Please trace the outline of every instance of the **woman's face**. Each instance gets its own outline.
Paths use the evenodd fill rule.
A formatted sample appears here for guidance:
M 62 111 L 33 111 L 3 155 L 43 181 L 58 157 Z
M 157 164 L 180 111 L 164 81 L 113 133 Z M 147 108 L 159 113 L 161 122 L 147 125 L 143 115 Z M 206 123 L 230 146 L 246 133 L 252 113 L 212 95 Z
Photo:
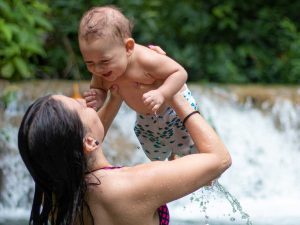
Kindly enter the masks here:
M 91 108 L 87 107 L 86 102 L 84 99 L 75 99 L 61 95 L 53 95 L 53 98 L 59 100 L 68 108 L 77 112 L 83 124 L 87 129 L 88 127 L 88 133 L 92 136 L 97 140 L 102 141 L 103 139 L 104 133 L 104 129 L 102 123 L 99 118 L 95 110 Z

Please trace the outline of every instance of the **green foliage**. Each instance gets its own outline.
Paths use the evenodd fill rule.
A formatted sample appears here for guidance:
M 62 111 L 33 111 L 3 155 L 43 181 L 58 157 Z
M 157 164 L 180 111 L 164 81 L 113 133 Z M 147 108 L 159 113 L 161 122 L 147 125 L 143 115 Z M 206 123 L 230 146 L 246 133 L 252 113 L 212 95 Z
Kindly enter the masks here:
M 84 9 L 84 1 L 80 0 L 76 1 L 75 0 L 65 1 L 57 0 L 53 0 L 48 3 L 51 7 L 52 13 L 49 18 L 54 28 L 54 32 L 50 33 L 47 39 L 46 49 L 48 53 L 44 64 L 48 65 L 47 69 L 44 72 L 45 75 L 54 78 L 72 78 L 79 79 L 79 64 L 81 64 L 81 60 L 80 53 L 78 49 L 77 38 L 77 30 L 79 21 Z M 85 70 L 82 68 L 83 72 Z
M 279 1 L 270 2 L 255 0 L 250 3 L 232 0 L 216 1 L 176 1 L 166 0 L 159 1 L 120 1 L 119 5 L 125 9 L 125 13 L 133 18 L 136 24 L 135 31 L 135 38 L 142 43 L 155 43 L 165 48 L 169 55 L 177 60 L 188 70 L 190 80 L 201 80 L 219 82 L 243 83 L 250 82 L 277 83 L 300 83 L 299 59 L 300 59 L 299 45 L 300 35 L 299 29 L 300 25 L 299 15 L 300 3 L 294 2 L 293 4 Z
M 12 1 L 5 0 L 0 3 L 1 14 L 5 15 L 0 20 L 0 35 L 1 57 L 5 56 L 0 64 L 2 77 L 11 78 L 16 78 L 16 74 L 21 74 L 24 78 L 30 71 L 35 70 L 35 76 L 43 77 L 75 79 L 90 78 L 83 62 L 78 48 L 77 37 L 77 32 L 79 21 L 83 13 L 92 6 L 108 4 L 114 4 L 122 9 L 125 14 L 135 22 L 134 35 L 136 42 L 146 45 L 151 44 L 160 45 L 173 58 L 184 66 L 188 70 L 190 80 L 210 81 L 225 83 L 300 83 L 300 2 L 295 0 L 287 1 L 280 0 L 268 1 L 254 0 L 250 3 L 245 1 L 225 0 L 221 1 L 217 0 L 206 1 L 202 0 L 150 0 L 88 0 L 32 0 L 25 4 L 20 1 L 13 0 L 15 5 L 24 5 L 28 8 L 38 2 L 47 10 L 38 10 L 34 13 L 23 14 L 22 9 L 17 13 L 12 13 Z M 21 32 L 24 39 L 26 35 L 33 40 L 31 45 L 25 45 L 20 50 L 20 41 L 17 37 L 16 32 Z M 28 19 L 28 15 L 33 18 L 47 14 L 42 20 Z M 45 31 L 50 28 L 49 23 L 54 27 L 53 31 L 45 35 Z M 22 26 L 17 25 L 17 18 L 23 22 Z M 9 45 L 7 40 L 14 40 Z M 42 32 L 44 39 L 40 39 Z M 51 8 L 50 12 L 46 5 Z
M 5 0 L 0 2 L 0 12 L 1 16 L 0 21 L 0 78 L 3 78 L 12 80 L 29 78 L 35 76 L 36 66 L 39 60 L 39 57 L 44 57 L 46 54 L 44 47 L 45 33 L 51 30 L 52 27 L 45 17 L 45 14 L 49 12 L 49 8 L 44 4 L 37 0 L 26 1 L 16 0 Z

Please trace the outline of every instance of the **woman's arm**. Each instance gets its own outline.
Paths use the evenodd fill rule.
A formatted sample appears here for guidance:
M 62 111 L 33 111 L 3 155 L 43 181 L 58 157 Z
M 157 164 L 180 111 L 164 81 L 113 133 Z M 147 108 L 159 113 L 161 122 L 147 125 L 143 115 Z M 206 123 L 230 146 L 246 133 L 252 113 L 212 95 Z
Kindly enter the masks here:
M 141 165 L 127 169 L 127 179 L 130 179 L 130 182 L 124 181 L 124 190 L 131 192 L 135 200 L 142 201 L 147 201 L 147 205 L 153 209 L 165 203 L 175 200 L 195 191 L 221 175 L 231 164 L 231 158 L 229 153 L 225 146 L 214 130 L 210 126 L 200 114 L 194 114 L 186 120 L 185 125 L 193 140 L 197 149 L 200 154 L 192 154 L 173 161 L 153 162 Z M 182 95 L 178 94 L 171 100 L 171 104 L 180 118 L 182 120 L 194 110 Z
M 206 153 L 213 154 L 219 158 L 224 160 L 224 166 L 226 170 L 231 164 L 231 159 L 229 153 L 224 144 L 213 128 L 212 128 L 200 114 L 193 114 L 186 120 L 185 125 L 194 142 L 195 145 L 199 153 Z M 194 111 L 195 111 L 181 94 L 176 94 L 172 100 L 171 104 L 174 109 L 179 117 L 183 121 L 187 115 Z
M 110 88 L 110 94 L 108 98 L 104 104 L 97 113 L 103 125 L 104 129 L 104 138 L 105 136 L 119 109 L 123 101 L 121 97 L 118 93 L 118 87 L 115 85 Z

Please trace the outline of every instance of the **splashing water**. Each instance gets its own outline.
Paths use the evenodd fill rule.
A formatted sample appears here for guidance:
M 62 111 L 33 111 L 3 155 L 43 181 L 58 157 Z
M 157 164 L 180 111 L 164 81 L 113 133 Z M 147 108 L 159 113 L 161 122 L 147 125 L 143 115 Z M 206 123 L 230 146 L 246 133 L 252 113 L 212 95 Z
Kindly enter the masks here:
M 170 204 L 174 214 L 179 215 L 180 208 L 185 204 L 184 210 L 183 217 L 187 217 L 195 221 L 200 221 L 200 224 L 211 225 L 216 224 L 234 224 L 238 223 L 240 225 L 244 224 L 247 225 L 253 225 L 249 215 L 244 211 L 239 201 L 222 185 L 216 179 L 211 186 L 206 186 L 191 194 L 188 201 L 187 197 L 181 199 L 181 205 L 176 202 Z M 223 222 L 227 220 L 227 223 Z
M 246 224 L 248 225 L 252 225 L 252 223 L 248 214 L 244 212 L 241 205 L 237 199 L 231 194 L 227 191 L 225 187 L 221 185 L 218 181 L 215 181 L 212 187 L 212 191 L 216 191 L 218 192 L 226 198 L 229 203 L 230 203 L 234 213 L 238 212 L 241 216 L 242 221 L 243 220 L 246 220 Z M 230 218 L 231 221 L 235 221 L 235 218 L 233 217 Z

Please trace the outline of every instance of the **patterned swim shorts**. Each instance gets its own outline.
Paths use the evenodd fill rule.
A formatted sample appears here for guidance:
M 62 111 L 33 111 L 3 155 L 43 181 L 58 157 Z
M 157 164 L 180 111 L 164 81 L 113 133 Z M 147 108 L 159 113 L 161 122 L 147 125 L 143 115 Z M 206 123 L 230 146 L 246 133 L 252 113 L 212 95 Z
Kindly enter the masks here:
M 185 127 L 180 119 L 177 115 L 173 108 L 168 107 L 163 114 L 157 115 L 145 115 L 137 114 L 136 122 L 134 129 L 136 135 L 145 153 L 150 160 L 164 160 L 170 156 L 172 152 L 180 156 L 196 153 L 196 150 L 193 142 Z M 188 101 L 195 110 L 198 110 L 198 106 L 189 89 L 187 89 L 181 93 Z

